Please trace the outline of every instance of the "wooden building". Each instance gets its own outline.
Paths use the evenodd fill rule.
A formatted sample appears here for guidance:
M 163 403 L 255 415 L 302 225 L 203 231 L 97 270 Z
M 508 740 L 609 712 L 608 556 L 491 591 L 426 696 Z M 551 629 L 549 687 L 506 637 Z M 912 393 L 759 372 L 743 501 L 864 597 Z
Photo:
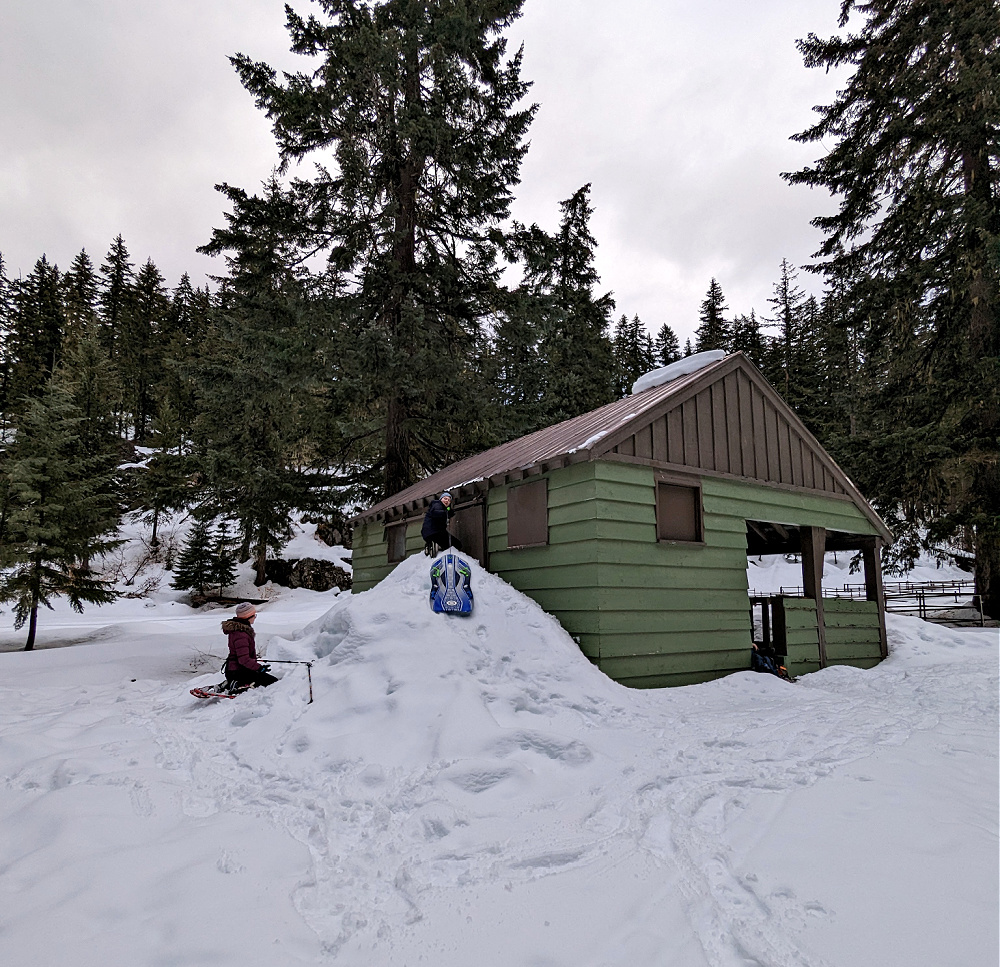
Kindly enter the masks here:
M 470 555 L 559 618 L 587 656 L 612 678 L 631 686 L 646 687 L 700 682 L 749 667 L 753 609 L 794 675 L 838 662 L 869 668 L 887 655 L 879 551 L 892 537 L 881 519 L 772 387 L 739 352 L 691 373 L 456 463 L 354 517 L 354 589 L 361 592 L 377 583 L 405 556 L 423 551 L 420 530 L 426 506 L 444 489 L 452 491 L 457 512 L 451 527 Z M 747 582 L 748 554 L 801 554 L 802 592 L 749 601 Z M 824 550 L 861 551 L 867 592 L 861 601 L 822 597 L 821 580 Z

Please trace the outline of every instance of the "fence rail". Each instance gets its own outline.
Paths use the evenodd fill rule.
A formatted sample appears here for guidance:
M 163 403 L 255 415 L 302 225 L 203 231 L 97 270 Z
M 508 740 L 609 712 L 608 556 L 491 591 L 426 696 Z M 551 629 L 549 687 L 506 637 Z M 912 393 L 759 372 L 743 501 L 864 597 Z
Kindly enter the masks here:
M 887 582 L 883 587 L 885 612 L 915 615 L 925 620 L 945 622 L 956 625 L 973 625 L 986 626 L 981 595 L 975 594 L 974 581 L 942 581 L 938 582 Z M 867 600 L 867 587 L 863 584 L 845 584 L 839 587 L 823 587 L 823 597 L 862 600 Z M 804 597 L 803 587 L 781 587 L 778 592 L 779 596 Z M 975 616 L 964 616 L 953 613 L 961 609 L 971 609 L 977 611 Z M 751 589 L 749 597 L 767 597 L 760 592 Z

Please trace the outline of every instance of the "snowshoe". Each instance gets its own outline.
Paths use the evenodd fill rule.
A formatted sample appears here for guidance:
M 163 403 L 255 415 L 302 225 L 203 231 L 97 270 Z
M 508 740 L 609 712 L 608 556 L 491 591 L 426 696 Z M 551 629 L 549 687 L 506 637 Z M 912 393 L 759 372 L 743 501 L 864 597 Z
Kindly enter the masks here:
M 431 581 L 430 604 L 435 613 L 466 614 L 472 613 L 474 598 L 471 586 L 471 570 L 468 563 L 449 550 L 433 563 L 430 570 Z
M 228 680 L 213 686 L 209 686 L 191 689 L 189 693 L 198 698 L 206 699 L 211 698 L 227 698 L 231 699 L 251 688 L 257 687 L 252 684 L 241 684 Z

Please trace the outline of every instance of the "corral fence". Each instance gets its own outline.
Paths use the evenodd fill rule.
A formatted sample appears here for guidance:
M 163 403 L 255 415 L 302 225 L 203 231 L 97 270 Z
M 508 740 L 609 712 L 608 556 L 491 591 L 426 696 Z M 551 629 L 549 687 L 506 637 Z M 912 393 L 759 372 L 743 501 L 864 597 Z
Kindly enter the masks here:
M 975 593 L 974 581 L 953 581 L 935 582 L 886 582 L 883 587 L 886 612 L 913 615 L 929 621 L 956 626 L 986 626 L 982 603 L 982 596 Z M 845 584 L 840 587 L 823 587 L 823 598 L 844 598 L 865 601 L 867 593 L 865 584 Z M 782 596 L 801 597 L 804 593 L 801 587 L 781 587 L 778 594 Z M 750 598 L 759 597 L 759 592 L 750 590 Z

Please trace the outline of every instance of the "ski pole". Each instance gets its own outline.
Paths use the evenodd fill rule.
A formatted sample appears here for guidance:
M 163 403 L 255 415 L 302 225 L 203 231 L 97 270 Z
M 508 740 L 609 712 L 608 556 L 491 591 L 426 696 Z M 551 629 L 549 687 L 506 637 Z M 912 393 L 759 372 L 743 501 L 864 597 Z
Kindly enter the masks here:
M 264 658 L 269 663 L 303 664 L 307 665 L 307 673 L 309 685 L 309 701 L 307 704 L 313 704 L 313 691 L 311 675 L 311 667 L 314 661 L 297 661 L 270 659 Z

